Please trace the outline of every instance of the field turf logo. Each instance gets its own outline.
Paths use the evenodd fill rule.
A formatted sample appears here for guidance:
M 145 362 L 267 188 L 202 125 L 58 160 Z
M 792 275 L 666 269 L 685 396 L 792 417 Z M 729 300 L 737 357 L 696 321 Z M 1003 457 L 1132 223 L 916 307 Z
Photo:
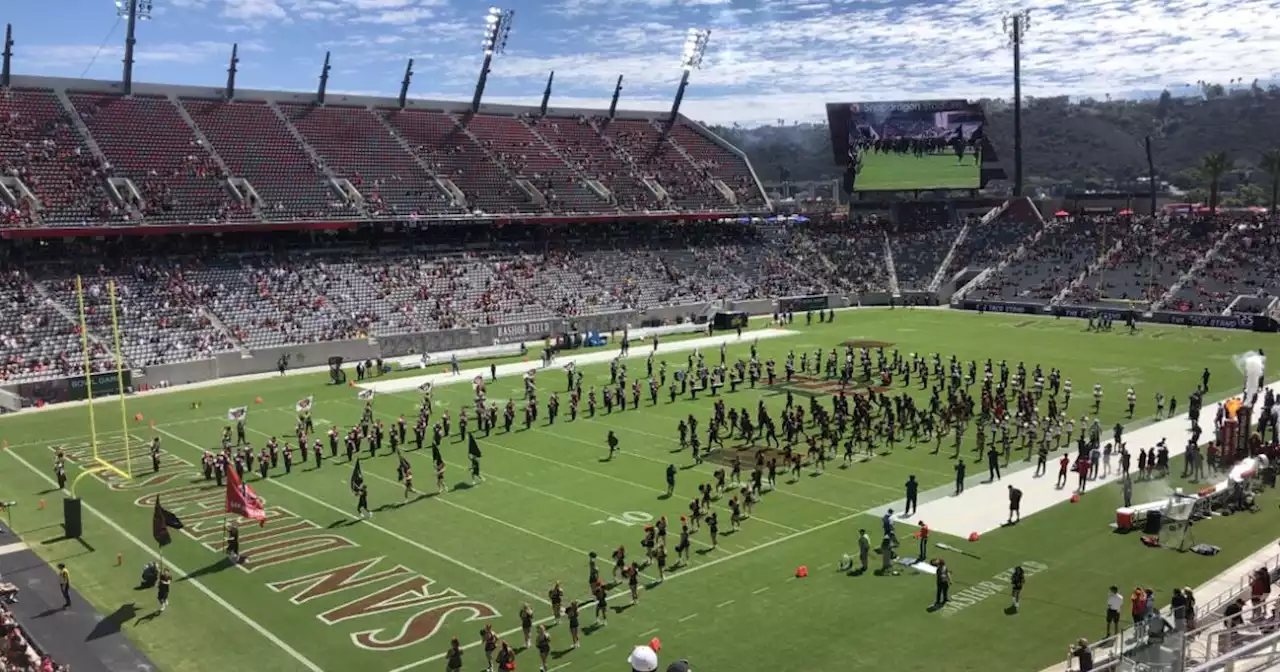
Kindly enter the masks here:
M 352 646 L 371 651 L 391 651 L 426 643 L 435 651 L 444 645 L 432 642 L 452 616 L 468 622 L 498 618 L 501 613 L 489 604 L 472 599 L 452 588 L 437 585 L 435 580 L 404 565 L 384 562 L 385 557 L 371 555 L 353 540 L 282 507 L 269 505 L 263 526 L 241 525 L 240 551 L 249 561 L 234 565 L 224 556 L 220 562 L 247 575 L 268 574 L 264 586 L 274 593 L 286 597 L 292 605 L 307 608 L 326 626 L 346 626 Z M 134 493 L 159 486 L 170 487 L 136 497 L 133 504 L 149 511 L 160 497 L 166 508 L 187 523 L 181 533 L 215 554 L 225 554 L 224 510 L 225 488 L 207 486 L 198 468 L 180 457 L 166 453 L 166 462 L 175 468 L 127 481 L 107 472 L 93 475 L 115 492 Z M 360 619 L 393 612 L 406 612 L 399 624 L 374 628 Z M 78 465 L 93 461 L 93 451 L 88 448 L 63 448 L 67 460 Z M 317 571 L 313 562 L 305 572 L 295 567 L 297 562 L 323 556 L 332 560 L 326 569 Z M 347 600 L 340 604 L 320 604 L 321 599 L 339 594 Z M 109 460 L 115 456 L 100 451 L 99 456 Z

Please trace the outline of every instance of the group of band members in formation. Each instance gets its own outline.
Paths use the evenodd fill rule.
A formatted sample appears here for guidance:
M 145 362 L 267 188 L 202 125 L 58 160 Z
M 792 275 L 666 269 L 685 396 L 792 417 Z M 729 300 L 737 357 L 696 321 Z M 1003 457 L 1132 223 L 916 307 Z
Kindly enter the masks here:
M 911 353 L 846 345 L 843 351 L 788 352 L 782 368 L 787 383 L 799 375 L 827 379 L 835 390 L 828 409 L 817 396 L 809 397 L 808 410 L 787 390 L 780 437 L 764 398 L 759 400 L 754 417 L 745 409 L 728 408 L 720 390 L 778 383 L 775 360 L 760 361 L 753 340 L 749 360 L 728 361 L 725 343 L 719 346 L 719 364 L 710 364 L 699 349 L 688 354 L 685 367 L 668 376 L 668 363 L 649 354 L 645 363 L 649 404 L 658 406 L 664 386 L 670 403 L 687 394 L 694 401 L 700 392 L 715 397 L 703 444 L 699 439 L 698 418 L 693 414 L 677 422 L 678 442 L 698 465 L 727 439 L 740 442 L 738 449 L 754 449 L 754 468 L 744 482 L 740 457 L 734 455 L 729 470 L 714 470 L 714 482 L 701 484 L 681 521 L 673 568 L 690 562 L 691 537 L 706 525 L 710 550 L 717 547 L 720 523 L 715 505 L 727 493 L 730 530 L 736 530 L 765 492 L 776 487 L 779 458 L 796 483 L 806 463 L 820 473 L 843 445 L 844 463 L 852 464 L 859 449 L 871 458 L 879 445 L 888 453 L 902 442 L 909 448 L 932 439 L 936 455 L 949 434 L 952 438 L 958 489 L 962 488 L 965 466 L 959 451 L 971 426 L 976 436 L 972 451 L 986 454 L 993 477 L 998 479 L 1000 456 L 1007 466 L 1017 443 L 1029 462 L 1037 454 L 1037 473 L 1043 473 L 1050 452 L 1077 442 L 1076 470 L 1082 491 L 1086 480 L 1110 472 L 1110 457 L 1119 455 L 1121 473 L 1130 473 L 1130 459 L 1119 422 L 1114 426 L 1114 443 L 1100 444 L 1103 387 L 1092 386 L 1092 419 L 1086 412 L 1077 423 L 1066 414 L 1072 401 L 1072 383 L 1053 368 L 1046 375 L 1038 364 L 1029 372 L 1020 361 L 1012 372 L 1006 361 L 977 363 Z M 220 452 L 203 455 L 203 476 L 221 485 L 228 467 L 242 475 L 255 469 L 263 479 L 282 464 L 285 474 L 306 457 L 306 447 L 316 430 L 309 411 L 299 414 L 296 429 L 297 448 L 272 436 L 256 455 L 246 436 L 245 418 L 223 429 Z M 624 545 L 613 551 L 613 582 L 602 581 L 594 551 L 589 558 L 588 580 L 598 625 L 607 624 L 608 590 L 626 580 L 632 601 L 639 600 L 639 577 L 650 565 L 657 567 L 653 583 L 661 583 L 668 567 L 666 515 L 644 528 L 642 560 L 629 559 Z M 336 425 L 326 432 L 330 459 L 337 459 L 341 443 L 348 462 L 358 460 L 363 444 L 370 458 L 379 455 L 385 440 L 398 458 L 397 473 L 406 499 L 415 493 L 411 464 L 400 452 L 408 440 L 408 423 L 402 414 L 390 428 L 377 418 L 369 400 L 358 424 L 345 433 Z M 642 408 L 642 381 L 629 379 L 627 364 L 619 356 L 610 362 L 609 385 L 584 387 L 582 373 L 572 362 L 566 366 L 569 420 L 575 420 L 585 398 L 587 417 L 623 411 Z M 433 385 L 426 382 L 413 436 L 416 451 L 425 449 L 428 431 L 438 493 L 447 492 L 441 442 L 453 432 L 453 419 L 446 409 L 434 423 Z M 459 409 L 457 440 L 467 442 L 473 484 L 481 481 L 480 450 L 470 426 L 472 416 L 486 438 L 498 428 L 499 406 L 486 402 L 485 380 L 480 375 L 473 380 L 474 406 Z M 548 594 L 556 624 L 562 614 L 568 619 L 573 648 L 579 647 L 579 602 L 564 603 L 563 588 L 558 581 Z M 480 635 L 490 669 L 514 659 L 515 651 L 488 626 Z M 526 429 L 538 422 L 539 403 L 535 369 L 524 373 L 523 421 Z M 1168 452 L 1163 443 L 1138 453 L 1139 477 L 1168 470 Z M 1188 415 L 1193 428 L 1192 445 L 1198 444 L 1201 403 L 1211 375 L 1205 368 L 1200 385 L 1189 397 Z M 352 478 L 358 516 L 370 516 L 364 478 Z M 526 649 L 534 644 L 533 611 L 526 604 L 520 614 Z M 1177 398 L 1155 394 L 1156 417 L 1174 417 Z M 545 667 L 551 641 L 545 625 L 536 627 L 536 646 Z M 517 412 L 516 400 L 508 400 L 502 413 L 502 432 L 511 433 Z M 553 426 L 561 410 L 558 393 L 548 395 L 546 423 Z M 317 469 L 324 463 L 324 441 L 315 437 L 309 444 Z M 931 390 L 924 409 L 910 393 L 913 377 L 919 390 Z M 160 437 L 150 444 L 153 470 L 161 468 Z M 461 660 L 462 649 L 455 638 L 447 655 L 451 667 Z M 66 485 L 65 461 L 59 450 L 54 467 L 60 483 Z M 674 493 L 677 468 L 673 463 L 666 468 L 667 492 Z M 1137 408 L 1137 394 L 1131 387 L 1125 394 L 1129 419 Z M 616 434 L 609 430 L 606 440 L 610 458 L 620 449 Z M 1058 486 L 1065 485 L 1068 456 L 1062 455 Z M 980 404 L 969 391 L 977 384 Z

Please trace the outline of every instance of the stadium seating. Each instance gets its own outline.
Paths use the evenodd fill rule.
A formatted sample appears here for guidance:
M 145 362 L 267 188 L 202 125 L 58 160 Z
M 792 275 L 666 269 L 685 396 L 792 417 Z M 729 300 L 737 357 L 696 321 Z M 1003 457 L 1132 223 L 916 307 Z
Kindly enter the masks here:
M 663 205 L 638 181 L 632 176 L 630 167 L 602 141 L 588 119 L 581 117 L 576 119 L 547 117 L 541 117 L 530 120 L 533 128 L 579 170 L 589 177 L 598 180 L 611 191 L 617 207 L 631 211 L 663 209 Z
M 1026 256 L 1008 266 L 984 285 L 979 298 L 1033 302 L 1048 302 L 1077 278 L 1093 262 L 1104 252 L 1103 223 L 1095 219 L 1082 219 L 1077 221 L 1065 222 L 1047 230 L 1037 244 L 1028 249 Z
M 547 198 L 549 210 L 558 213 L 584 213 L 601 212 L 608 204 L 585 187 L 571 169 L 554 151 L 517 118 L 508 116 L 486 115 L 475 115 L 468 120 L 467 127 L 477 137 L 500 164 L 513 174 L 530 181 Z
M 326 185 L 323 173 L 291 135 L 285 125 L 266 104 L 256 101 L 221 101 L 187 98 L 180 101 L 235 177 L 246 178 L 264 201 L 261 215 L 269 221 L 325 218 L 340 219 L 355 217 L 356 213 L 344 204 Z
M 18 176 L 46 207 L 40 217 L 47 226 L 123 221 L 126 215 L 113 204 L 106 191 L 103 170 L 84 142 L 55 93 L 46 89 L 0 89 L 0 174 Z M 0 221 L 5 226 L 21 226 L 30 221 L 27 217 L 13 217 L 11 221 Z
M 890 234 L 889 239 L 899 286 L 903 290 L 920 290 L 927 289 L 939 266 L 946 256 L 960 231 L 959 226 L 948 226 L 941 228 L 928 228 L 924 230 L 895 232 Z
M 1276 254 L 1280 241 L 1274 223 L 1250 223 L 1241 229 L 1230 233 L 1230 237 L 1219 253 L 1186 285 L 1177 292 L 1172 307 L 1199 312 L 1219 313 L 1226 309 L 1237 296 L 1246 295 L 1268 299 L 1280 296 L 1280 259 Z M 1253 306 L 1270 304 L 1269 300 L 1250 302 Z
M 730 206 L 714 188 L 701 169 L 683 156 L 673 144 L 662 140 L 661 133 L 650 121 L 615 119 L 601 121 L 601 132 L 604 137 L 624 151 L 637 168 L 647 176 L 655 178 L 668 193 L 671 200 L 683 210 L 728 210 Z
M 181 116 L 173 103 L 164 97 L 142 96 L 125 97 L 112 95 L 71 93 L 70 99 L 110 163 L 110 176 L 131 178 L 143 198 L 142 214 L 150 221 L 179 224 L 217 222 L 248 221 L 253 215 L 241 204 L 236 202 L 224 183 L 227 178 Z
M 431 167 L 438 175 L 452 180 L 463 193 L 471 210 L 494 214 L 538 211 L 503 172 L 501 168 L 488 159 L 479 145 L 446 113 L 417 110 L 378 110 L 392 126 L 413 147 L 419 158 Z
M 751 205 L 763 203 L 764 198 L 748 164 L 743 157 L 730 151 L 686 124 L 678 123 L 672 128 L 671 137 L 711 176 L 721 180 L 734 191 L 740 203 Z
M 281 104 L 280 109 L 336 175 L 350 181 L 364 197 L 366 209 L 376 218 L 406 218 L 418 215 L 443 213 L 450 210 L 450 198 L 388 132 L 371 111 L 364 107 Z
M 1040 229 L 1037 224 L 1027 220 L 1009 220 L 998 218 L 984 225 L 979 222 L 972 223 L 968 235 L 957 247 L 947 273 L 953 274 L 967 267 L 973 270 L 980 270 L 996 263 L 1017 250 L 1022 244 L 1027 242 Z
M 1076 304 L 1113 305 L 1117 302 L 1138 302 L 1144 306 L 1161 298 L 1168 290 L 1213 244 L 1215 238 L 1220 234 L 1212 221 L 1186 222 L 1163 222 L 1144 218 L 1133 222 L 1133 235 L 1127 236 L 1121 252 L 1084 280 L 1081 286 L 1073 290 L 1067 300 Z
M 84 362 L 80 331 L 73 322 L 38 291 L 26 273 L 16 269 L 9 269 L 4 272 L 0 286 L 0 381 L 15 382 L 70 375 L 83 372 Z M 91 367 L 95 372 L 114 368 L 114 361 L 109 351 L 96 342 L 90 342 Z

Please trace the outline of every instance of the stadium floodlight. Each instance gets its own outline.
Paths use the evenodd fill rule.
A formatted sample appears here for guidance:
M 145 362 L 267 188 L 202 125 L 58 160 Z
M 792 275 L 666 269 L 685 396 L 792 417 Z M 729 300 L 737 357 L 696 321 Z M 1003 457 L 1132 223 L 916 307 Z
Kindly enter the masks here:
M 149 20 L 152 18 L 153 0 L 136 0 L 136 19 L 141 20 Z M 117 16 L 121 18 L 129 18 L 131 13 L 131 0 L 116 0 L 115 4 L 117 12 Z
M 486 56 L 503 53 L 509 35 L 514 14 L 514 10 L 506 10 L 496 7 L 490 7 L 487 12 L 485 18 L 484 36 L 482 47 Z
M 711 29 L 690 28 L 687 33 L 680 65 L 686 72 L 700 68 L 709 40 Z
M 1029 30 L 1031 13 L 1029 9 L 1024 9 L 1018 11 L 1007 13 L 1002 17 L 1002 28 L 1008 37 L 1011 46 L 1020 42 L 1022 37 Z

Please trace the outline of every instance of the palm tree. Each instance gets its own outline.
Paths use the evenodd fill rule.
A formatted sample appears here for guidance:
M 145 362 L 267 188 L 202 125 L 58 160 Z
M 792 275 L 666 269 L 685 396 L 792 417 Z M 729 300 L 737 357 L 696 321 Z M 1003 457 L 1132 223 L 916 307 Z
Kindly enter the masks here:
M 1264 152 L 1262 156 L 1261 167 L 1271 177 L 1271 190 L 1270 209 L 1273 216 L 1277 214 L 1280 198 L 1280 149 L 1272 149 Z
M 1216 214 L 1219 200 L 1220 183 L 1229 166 L 1229 162 L 1225 152 L 1215 151 L 1206 154 L 1202 159 L 1200 170 L 1209 183 L 1209 207 L 1211 213 Z

